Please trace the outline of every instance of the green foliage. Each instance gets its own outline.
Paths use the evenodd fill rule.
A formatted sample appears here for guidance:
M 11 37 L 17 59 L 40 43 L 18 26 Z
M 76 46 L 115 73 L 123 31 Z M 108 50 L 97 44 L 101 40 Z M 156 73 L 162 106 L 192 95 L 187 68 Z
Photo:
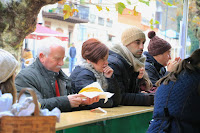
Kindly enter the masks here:
M 80 0 L 80 4 L 84 4 L 83 5 L 85 4 L 85 0 Z
M 186 52 L 190 55 L 194 50 L 195 50 L 199 48 L 199 41 L 195 35 L 194 31 L 192 31 L 194 30 L 190 28 L 190 26 L 188 28 L 188 35 L 191 41 L 191 45 L 189 49 L 186 50 L 190 50 Z M 182 20 L 182 16 L 177 16 L 177 23 L 178 21 L 177 26 L 178 24 L 177 28 L 177 32 L 180 32 L 180 21 Z M 190 23 L 188 24 L 190 25 Z M 193 26 L 192 28 L 194 28 Z
M 150 23 L 150 27 L 153 31 L 154 26 L 153 28 L 153 25 L 159 24 L 159 21 L 152 19 L 151 19 L 149 23 Z
M 62 68 L 69 68 L 69 57 L 67 57 L 64 62 L 64 66 L 63 64 Z
M 107 6 L 106 9 L 107 11 L 111 11 L 110 10 Z
M 190 29 L 188 29 L 188 36 L 190 37 L 191 43 L 191 47 L 189 53 L 190 54 L 194 51 L 199 48 L 199 41 L 195 36 L 194 32 Z
M 155 20 L 154 24 L 159 24 L 159 21 Z
M 141 0 L 138 1 L 142 3 L 143 3 L 149 6 L 149 1 Z
M 131 4 L 130 0 L 126 0 L 128 5 L 132 5 Z
M 173 5 L 169 2 L 168 1 L 170 0 L 160 0 L 166 5 L 171 6 Z
M 125 3 L 119 2 L 115 4 L 116 11 L 118 11 L 121 15 L 123 12 L 123 10 L 127 7 L 123 4 Z
M 153 19 L 151 19 L 150 22 L 151 25 L 153 25 Z
M 96 5 L 96 6 L 99 12 L 100 11 L 102 10 L 102 6 Z
M 72 5 L 72 9 L 70 6 L 71 5 L 64 5 L 63 12 L 64 16 L 64 20 L 70 17 L 71 15 L 72 17 L 74 12 L 79 12 L 79 10 L 78 9 L 74 9 Z

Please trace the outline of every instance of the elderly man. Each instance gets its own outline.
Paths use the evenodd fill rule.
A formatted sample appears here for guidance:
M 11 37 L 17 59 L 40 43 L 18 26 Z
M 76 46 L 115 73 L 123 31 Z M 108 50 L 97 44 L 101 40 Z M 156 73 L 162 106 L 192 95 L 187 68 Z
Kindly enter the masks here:
M 119 86 L 121 90 L 121 105 L 152 105 L 153 103 L 154 96 L 151 94 L 145 93 L 141 93 L 142 90 L 147 90 L 151 88 L 152 84 L 149 79 L 146 73 L 145 74 L 144 65 L 145 57 L 142 56 L 145 40 L 145 34 L 139 29 L 135 27 L 130 27 L 132 28 L 127 29 L 122 33 L 121 40 L 123 45 L 119 45 L 119 44 L 112 47 L 109 53 L 108 61 L 110 66 L 114 69 L 114 74 L 118 82 Z
M 148 47 L 148 52 L 144 52 L 144 54 L 146 57 L 147 58 L 145 64 L 145 69 L 148 74 L 150 79 L 153 84 L 154 88 L 155 89 L 151 91 L 155 91 L 156 90 L 156 86 L 155 84 L 159 79 L 168 74 L 168 72 L 174 71 L 173 70 L 177 64 L 181 61 L 180 57 L 175 58 L 175 60 L 170 62 L 168 61 L 171 60 L 171 46 L 168 42 L 163 39 L 159 38 L 154 31 L 150 31 L 148 34 L 148 36 L 150 39 L 150 41 Z M 167 66 L 167 72 L 165 67 L 165 66 Z
M 61 66 L 64 64 L 63 59 L 65 55 L 65 48 L 62 46 L 57 38 L 46 38 L 43 43 L 38 50 L 38 56 L 35 62 L 26 68 L 20 71 L 16 78 L 15 82 L 17 90 L 19 91 L 23 88 L 28 87 L 34 89 L 37 95 L 40 105 L 41 103 L 41 108 L 46 108 L 50 110 L 51 110 L 56 107 L 58 107 L 62 112 L 71 111 L 72 111 L 81 105 L 89 105 L 95 102 L 99 102 L 99 97 L 97 97 L 90 99 L 82 100 L 81 97 L 83 95 L 77 94 L 71 94 L 73 93 L 71 87 L 71 82 L 69 79 L 61 69 Z

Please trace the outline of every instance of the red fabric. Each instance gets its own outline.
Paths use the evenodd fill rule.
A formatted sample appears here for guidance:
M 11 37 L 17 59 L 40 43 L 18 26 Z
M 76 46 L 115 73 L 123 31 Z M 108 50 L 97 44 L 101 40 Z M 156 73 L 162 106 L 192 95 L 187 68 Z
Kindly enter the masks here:
M 52 29 L 46 27 L 39 24 L 37 24 L 36 27 L 35 31 L 27 36 L 25 37 L 28 39 L 34 39 L 41 40 L 48 37 L 53 36 L 63 41 L 68 41 L 68 39 L 67 35 L 64 34 L 60 32 L 52 30 Z
M 57 84 L 57 79 L 55 82 L 56 94 L 56 96 L 59 97 L 60 96 L 58 82 Z

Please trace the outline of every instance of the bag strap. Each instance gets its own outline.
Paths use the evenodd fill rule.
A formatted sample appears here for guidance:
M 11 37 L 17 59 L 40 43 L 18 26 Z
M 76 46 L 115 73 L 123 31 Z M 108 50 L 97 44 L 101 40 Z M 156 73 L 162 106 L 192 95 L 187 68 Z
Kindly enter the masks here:
M 28 91 L 31 95 L 33 99 L 33 101 L 35 105 L 34 116 L 40 116 L 39 113 L 39 108 L 36 94 L 35 93 L 31 88 L 23 88 L 20 92 L 18 97 L 18 101 L 16 102 L 19 102 L 19 100 L 22 94 L 26 91 Z
M 167 105 L 168 107 L 168 103 L 171 92 L 175 84 L 175 81 L 169 91 L 167 98 L 165 107 L 164 108 L 164 113 L 165 117 L 169 117 L 169 111 Z

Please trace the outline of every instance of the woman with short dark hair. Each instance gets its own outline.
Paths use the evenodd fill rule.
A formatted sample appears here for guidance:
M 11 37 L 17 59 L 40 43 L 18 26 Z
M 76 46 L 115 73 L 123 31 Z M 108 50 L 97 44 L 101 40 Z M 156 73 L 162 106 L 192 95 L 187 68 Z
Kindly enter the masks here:
M 107 103 L 103 103 L 103 100 L 101 100 L 97 103 L 95 103 L 89 106 L 89 108 L 104 107 L 111 107 L 119 105 L 121 99 L 118 94 L 120 93 L 120 90 L 116 81 L 113 74 L 113 70 L 112 68 L 108 66 L 108 60 L 107 62 L 109 50 L 107 46 L 98 40 L 93 38 L 84 42 L 82 46 L 82 52 L 83 61 L 77 66 L 75 68 L 70 76 L 72 80 L 72 88 L 74 88 L 75 93 L 78 93 L 81 89 L 90 84 L 94 82 L 98 82 L 101 86 L 104 91 L 108 91 L 115 94 L 108 101 Z M 109 79 L 109 83 L 108 85 L 108 81 Z
M 154 108 L 153 119 L 147 132 L 150 133 L 190 133 L 188 132 L 195 133 L 200 133 L 200 125 L 199 127 L 200 121 L 200 49 L 195 50 L 190 57 L 183 60 L 178 64 L 175 70 L 171 72 L 166 76 L 160 79 L 156 84 L 159 87 L 155 95 L 155 101 Z

